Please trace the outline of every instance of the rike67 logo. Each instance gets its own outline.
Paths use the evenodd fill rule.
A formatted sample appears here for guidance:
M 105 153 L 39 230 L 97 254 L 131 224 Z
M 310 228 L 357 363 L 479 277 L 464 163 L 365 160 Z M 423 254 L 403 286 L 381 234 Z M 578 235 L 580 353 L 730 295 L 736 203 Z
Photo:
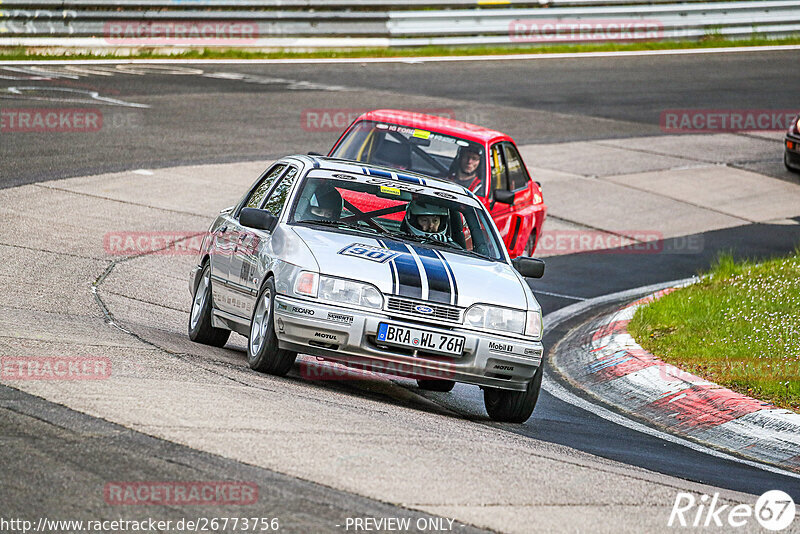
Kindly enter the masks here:
M 718 492 L 711 496 L 704 494 L 698 497 L 690 493 L 681 492 L 677 494 L 668 522 L 669 527 L 729 527 L 733 528 L 748 527 L 747 532 L 757 528 L 756 522 L 764 529 L 771 531 L 780 531 L 789 527 L 794 520 L 796 513 L 796 506 L 791 496 L 780 490 L 770 490 L 759 497 L 754 506 L 745 503 L 737 504 L 721 504 Z

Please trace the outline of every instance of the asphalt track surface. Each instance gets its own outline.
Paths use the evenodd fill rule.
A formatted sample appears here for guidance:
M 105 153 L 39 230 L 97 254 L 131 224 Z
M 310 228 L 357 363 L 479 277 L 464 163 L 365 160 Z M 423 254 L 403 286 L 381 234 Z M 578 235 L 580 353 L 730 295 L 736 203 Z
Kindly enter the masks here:
M 293 152 L 325 151 L 337 137 L 336 131 L 314 131 L 302 120 L 304 110 L 331 108 L 349 111 L 379 107 L 453 109 L 456 117 L 481 122 L 512 134 L 519 144 L 660 135 L 659 116 L 662 110 L 681 108 L 787 109 L 797 105 L 800 52 L 776 52 L 647 58 L 549 60 L 517 62 L 341 65 L 197 66 L 204 73 L 163 73 L 165 68 L 73 77 L 68 71 L 52 68 L 49 74 L 24 69 L 0 70 L 0 107 L 101 107 L 107 127 L 95 134 L 3 133 L 0 137 L 0 187 L 127 169 L 163 167 L 191 163 L 267 159 Z M 196 479 L 214 480 L 239 473 L 270 491 L 269 505 L 293 518 L 295 528 L 313 528 L 341 515 L 423 515 L 164 442 L 60 407 L 3 386 L 0 390 L 0 428 L 5 452 L 0 479 L 14 482 L 0 488 L 2 508 L 20 515 L 56 515 L 102 507 L 102 502 L 56 498 L 66 493 L 77 495 L 115 473 L 117 478 L 168 479 L 193 474 Z M 689 450 L 612 424 L 543 392 L 533 416 L 524 426 L 500 425 L 503 429 L 669 475 L 756 495 L 778 487 L 800 500 L 800 481 Z M 732 250 L 739 257 L 767 258 L 792 251 L 799 236 L 795 226 L 755 224 L 703 234 L 703 253 L 679 255 L 579 254 L 549 258 L 545 278 L 533 284 L 546 314 L 579 300 L 649 284 L 688 277 L 707 267 L 720 250 Z M 740 162 L 740 166 L 791 181 L 779 161 L 780 145 L 761 160 Z M 447 400 L 447 408 L 475 418 L 475 392 Z M 551 348 L 571 324 L 547 333 L 545 344 Z M 96 104 L 88 92 L 125 102 L 121 105 Z M 53 102 L 67 93 L 72 103 Z M 23 88 L 24 95 L 8 91 L 10 87 Z
M 35 133 L 4 135 L 0 144 L 0 157 L 3 162 L 0 187 L 119 170 L 278 157 L 290 152 L 327 151 L 342 128 L 314 132 L 302 119 L 304 110 L 328 109 L 347 112 L 380 107 L 449 111 L 459 119 L 494 127 L 510 134 L 520 144 L 587 140 L 664 134 L 659 127 L 661 112 L 671 109 L 796 109 L 800 73 L 797 68 L 798 50 L 755 53 L 553 60 L 405 64 L 257 65 L 186 65 L 173 70 L 166 66 L 123 66 L 124 71 L 87 66 L 80 73 L 59 67 L 41 67 L 45 72 L 18 67 L 0 67 L 0 107 L 14 108 L 34 106 L 100 108 L 104 114 L 104 131 L 95 134 L 71 133 L 58 135 Z M 778 158 L 782 148 L 777 144 L 774 154 L 765 154 L 762 161 L 741 161 L 742 166 L 776 177 L 788 176 Z M 145 100 L 153 107 L 144 109 L 120 105 L 102 105 L 88 95 L 92 92 L 132 104 Z M 69 103 L 21 99 L 25 98 L 68 99 Z M 193 70 L 203 71 L 200 75 L 184 74 Z

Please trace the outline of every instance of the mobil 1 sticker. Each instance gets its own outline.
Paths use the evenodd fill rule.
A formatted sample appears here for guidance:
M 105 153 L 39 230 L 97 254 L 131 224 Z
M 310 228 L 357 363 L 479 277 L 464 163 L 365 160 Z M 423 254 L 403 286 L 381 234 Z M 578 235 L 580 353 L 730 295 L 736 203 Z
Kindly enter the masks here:
M 384 263 L 397 256 L 399 253 L 382 248 L 369 245 L 361 244 L 352 244 L 339 251 L 338 254 L 346 256 L 351 256 L 368 260 L 380 263 Z

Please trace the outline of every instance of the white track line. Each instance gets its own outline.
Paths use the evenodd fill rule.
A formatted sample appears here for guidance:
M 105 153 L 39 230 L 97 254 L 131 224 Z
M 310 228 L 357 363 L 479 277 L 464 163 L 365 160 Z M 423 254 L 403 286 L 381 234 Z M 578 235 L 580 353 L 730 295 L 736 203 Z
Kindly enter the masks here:
M 543 382 L 543 388 L 552 395 L 561 400 L 621 426 L 706 454 L 722 459 L 739 463 L 765 471 L 793 478 L 800 479 L 800 474 L 784 470 L 774 466 L 737 457 L 697 443 L 650 427 L 589 401 L 570 392 L 554 379 L 550 378 Z M 669 287 L 685 285 L 695 280 L 694 277 L 671 282 L 652 285 L 607 295 L 577 303 L 558 310 L 545 316 L 545 329 L 552 329 L 567 320 L 595 306 L 615 301 L 647 294 Z M 551 373 L 545 372 L 546 377 Z
M 767 46 L 708 48 L 599 52 L 518 54 L 473 56 L 392 57 L 384 58 L 296 58 L 274 59 L 138 59 L 56 60 L 16 60 L 0 61 L 0 66 L 23 65 L 91 65 L 114 64 L 207 64 L 230 65 L 265 64 L 349 64 L 372 63 L 416 63 L 439 62 L 541 60 L 622 57 L 657 56 L 708 54 L 785 51 L 800 50 L 800 45 L 774 45 Z

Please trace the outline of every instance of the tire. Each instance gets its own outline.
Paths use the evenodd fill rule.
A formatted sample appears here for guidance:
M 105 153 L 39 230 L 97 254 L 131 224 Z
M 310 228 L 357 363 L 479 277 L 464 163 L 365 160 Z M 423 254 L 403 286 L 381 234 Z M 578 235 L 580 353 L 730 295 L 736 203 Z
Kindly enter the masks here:
M 210 275 L 210 263 L 206 262 L 194 290 L 188 328 L 189 339 L 194 342 L 223 348 L 229 338 L 231 331 L 223 328 L 216 328 L 212 326 L 211 316 L 213 300 Z
M 527 242 L 524 249 L 523 255 L 528 257 L 532 256 L 535 249 L 536 243 L 536 230 L 537 229 L 533 228 L 530 234 Z
M 541 388 L 543 369 L 543 365 L 540 365 L 525 391 L 512 391 L 493 388 L 484 388 L 484 401 L 486 410 L 491 419 L 499 422 L 524 423 L 531 415 L 536 405 Z
M 251 320 L 251 326 L 247 354 L 248 362 L 251 368 L 257 371 L 277 376 L 285 376 L 291 369 L 296 359 L 297 353 L 292 351 L 280 349 L 274 329 L 274 323 L 273 316 L 275 289 L 274 281 L 271 277 L 266 280 L 259 293 Z
M 455 381 L 450 380 L 430 379 L 416 379 L 419 388 L 427 391 L 448 392 L 452 390 L 455 385 Z

